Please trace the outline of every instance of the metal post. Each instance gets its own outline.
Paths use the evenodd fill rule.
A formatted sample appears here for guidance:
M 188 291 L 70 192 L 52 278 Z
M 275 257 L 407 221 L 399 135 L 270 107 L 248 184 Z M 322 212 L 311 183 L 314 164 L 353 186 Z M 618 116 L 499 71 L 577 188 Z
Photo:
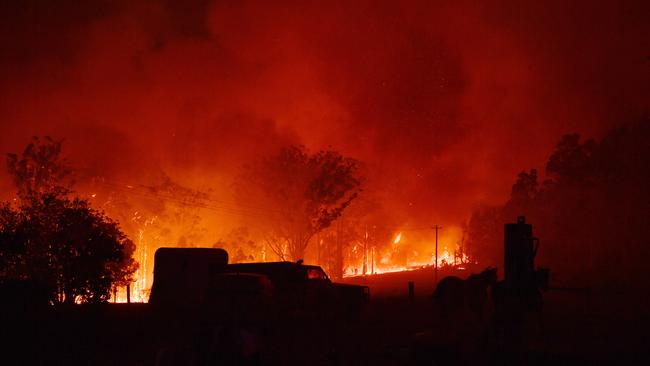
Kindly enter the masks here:
M 367 272 L 368 256 L 368 233 L 367 224 L 366 226 L 363 245 L 363 257 L 362 274 L 365 276 Z

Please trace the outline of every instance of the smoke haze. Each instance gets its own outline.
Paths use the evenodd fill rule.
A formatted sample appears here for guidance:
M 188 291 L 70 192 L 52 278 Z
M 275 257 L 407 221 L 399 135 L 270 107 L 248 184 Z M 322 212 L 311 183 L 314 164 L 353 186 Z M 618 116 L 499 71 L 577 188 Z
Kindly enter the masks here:
M 598 138 L 606 129 L 647 114 L 650 98 L 650 7 L 646 1 L 571 2 L 557 1 L 530 3 L 503 1 L 496 3 L 412 1 L 318 2 L 195 1 L 134 2 L 12 1 L 2 2 L 0 28 L 0 151 L 20 151 L 32 135 L 48 135 L 66 139 L 65 153 L 78 171 L 126 182 L 148 184 L 163 173 L 190 187 L 212 189 L 227 198 L 232 177 L 243 163 L 291 144 L 303 144 L 312 150 L 329 147 L 365 162 L 376 174 L 373 183 L 383 191 L 384 204 L 411 224 L 459 224 L 478 203 L 502 202 L 507 196 L 514 176 L 522 169 L 542 165 L 561 135 L 573 131 Z M 12 189 L 6 174 L 0 184 L 5 193 Z

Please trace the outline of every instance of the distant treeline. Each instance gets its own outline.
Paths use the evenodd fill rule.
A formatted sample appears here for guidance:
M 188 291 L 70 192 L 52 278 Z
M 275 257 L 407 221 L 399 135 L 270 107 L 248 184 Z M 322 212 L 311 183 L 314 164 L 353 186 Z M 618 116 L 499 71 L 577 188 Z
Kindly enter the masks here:
M 538 264 L 549 266 L 556 285 L 589 286 L 637 286 L 650 284 L 647 270 L 650 258 L 650 243 L 648 231 L 650 220 L 650 120 L 610 130 L 601 140 L 582 140 L 577 133 L 563 136 L 548 160 L 545 169 L 545 179 L 540 183 L 537 170 L 522 171 L 513 185 L 510 198 L 504 205 L 495 207 L 482 207 L 473 213 L 467 227 L 468 246 L 477 257 L 502 267 L 503 223 L 515 221 L 517 215 L 525 215 L 542 241 L 537 260 Z

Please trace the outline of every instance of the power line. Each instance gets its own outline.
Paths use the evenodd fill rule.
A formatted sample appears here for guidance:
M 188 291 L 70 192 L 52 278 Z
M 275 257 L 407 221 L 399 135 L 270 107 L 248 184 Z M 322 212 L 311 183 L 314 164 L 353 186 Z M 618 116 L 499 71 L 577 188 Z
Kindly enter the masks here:
M 283 213 L 282 211 L 270 209 L 239 202 L 231 202 L 211 197 L 208 193 L 180 186 L 183 188 L 205 197 L 197 198 L 197 200 L 209 201 L 226 207 L 230 206 L 230 208 L 238 208 L 242 207 L 265 212 Z M 150 186 L 138 183 L 129 184 L 124 182 L 118 182 L 114 180 L 109 180 L 104 178 L 98 179 L 94 176 L 86 175 L 86 177 L 93 179 L 93 182 L 106 185 L 110 185 L 114 188 L 128 189 L 130 191 L 135 189 L 146 190 L 146 193 L 156 194 L 154 195 L 162 196 L 159 192 L 153 193 L 159 190 L 159 188 L 154 186 Z M 179 199 L 174 197 L 177 201 Z
M 265 216 L 264 212 L 259 212 L 225 207 L 194 202 L 195 203 L 188 202 L 184 200 L 169 196 L 158 194 L 152 194 L 120 187 L 112 186 L 110 187 L 114 189 L 128 194 L 145 198 L 150 198 L 157 199 L 183 206 L 186 206 L 211 210 L 217 212 L 240 216 L 246 216 L 256 218 L 264 218 L 274 220 L 272 217 Z
M 167 194 L 161 193 L 159 187 L 147 185 L 139 183 L 127 183 L 82 173 L 77 175 L 90 179 L 92 183 L 99 184 L 117 191 L 131 195 L 145 198 L 156 199 L 182 206 L 194 207 L 213 211 L 234 216 L 256 218 L 279 222 L 284 220 L 273 216 L 280 215 L 284 215 L 287 213 L 280 210 L 266 208 L 244 203 L 228 201 L 214 198 L 208 193 L 183 187 L 181 187 L 186 189 L 202 196 L 185 199 Z M 426 231 L 431 229 L 431 227 L 425 226 L 418 227 L 398 226 L 387 227 L 385 226 L 377 230 L 385 232 L 398 231 Z
M 190 200 L 180 198 L 159 192 L 157 187 L 140 184 L 128 184 L 121 182 L 111 181 L 104 178 L 100 179 L 94 179 L 97 177 L 93 177 L 93 183 L 99 184 L 124 193 L 141 197 L 148 198 L 157 199 L 185 206 L 208 209 L 218 212 L 241 216 L 245 216 L 275 220 L 268 214 L 286 214 L 279 210 L 268 209 L 250 205 L 230 203 L 209 197 L 195 198 L 194 197 Z M 201 201 L 213 202 L 211 204 L 199 202 Z M 197 192 L 207 196 L 204 192 L 197 191 Z

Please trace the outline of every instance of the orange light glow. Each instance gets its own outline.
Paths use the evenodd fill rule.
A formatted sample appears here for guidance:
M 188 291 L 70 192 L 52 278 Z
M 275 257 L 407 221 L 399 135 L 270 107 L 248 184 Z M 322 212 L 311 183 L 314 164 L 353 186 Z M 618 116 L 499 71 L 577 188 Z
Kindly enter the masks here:
M 435 253 L 431 252 L 427 255 L 428 259 L 422 260 L 417 251 L 412 251 L 413 257 L 418 259 L 407 259 L 406 264 L 395 259 L 394 253 L 388 252 L 383 254 L 377 259 L 373 274 L 379 274 L 418 270 L 421 269 L 435 267 Z M 438 254 L 438 268 L 443 269 L 450 269 L 463 270 L 467 269 L 467 264 L 471 263 L 470 258 L 464 253 L 455 251 L 451 252 L 444 246 L 442 250 Z M 360 268 L 362 264 L 357 265 L 352 265 L 347 268 L 344 277 L 350 277 L 355 276 L 361 273 Z M 424 243 L 418 243 L 416 247 L 423 248 L 427 248 L 434 247 L 434 244 L 426 242 Z M 401 233 L 393 240 L 393 245 L 402 240 Z

